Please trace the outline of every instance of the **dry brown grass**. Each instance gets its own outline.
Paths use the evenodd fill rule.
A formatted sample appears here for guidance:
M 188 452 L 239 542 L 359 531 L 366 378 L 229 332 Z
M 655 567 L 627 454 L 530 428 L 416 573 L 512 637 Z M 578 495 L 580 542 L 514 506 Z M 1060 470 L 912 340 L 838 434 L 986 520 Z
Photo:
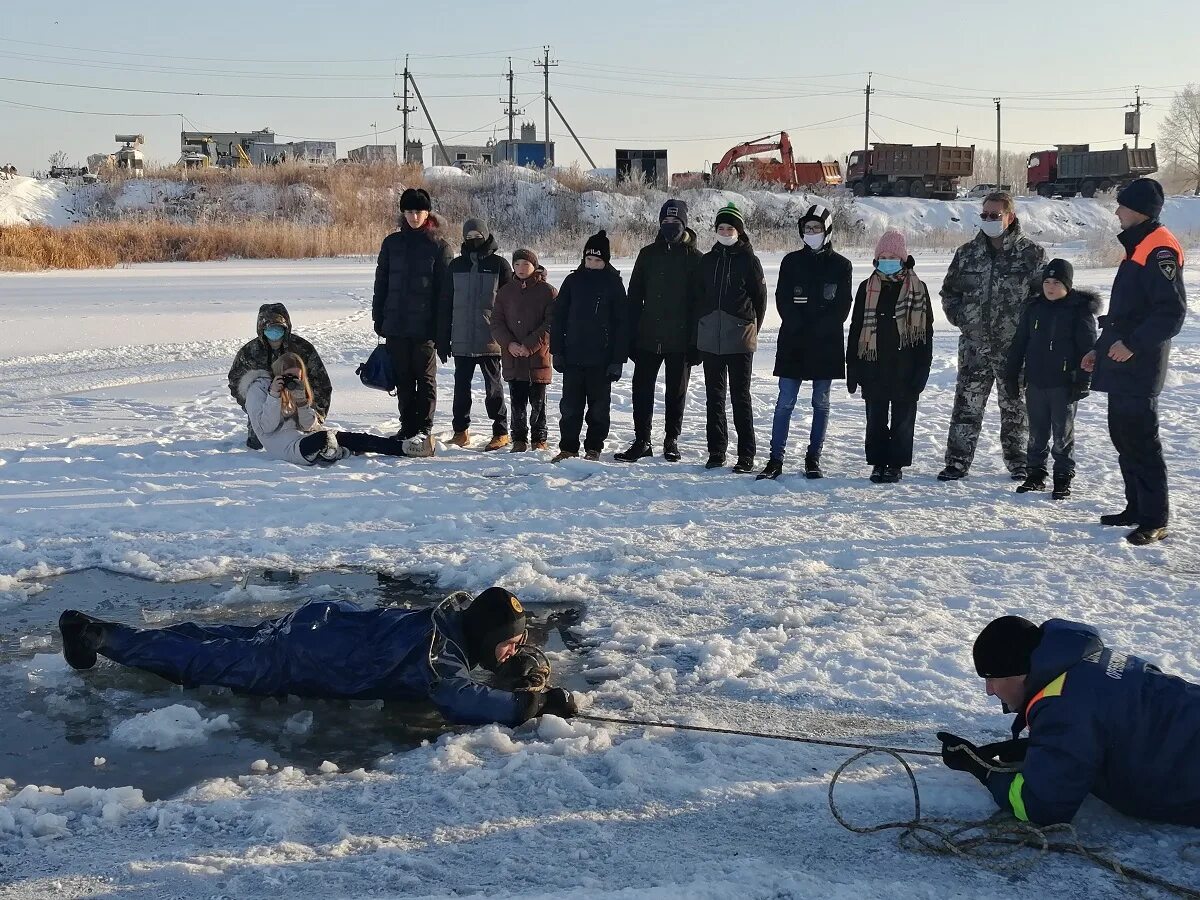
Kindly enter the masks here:
M 98 222 L 58 229 L 39 226 L 19 226 L 0 229 L 0 267 L 8 271 L 30 271 L 38 269 L 77 269 L 133 263 L 172 261 L 207 261 L 232 258 L 257 259 L 326 257 L 376 252 L 389 227 L 314 226 L 275 221 L 262 221 L 233 225 L 183 225 L 153 221 L 135 222 Z

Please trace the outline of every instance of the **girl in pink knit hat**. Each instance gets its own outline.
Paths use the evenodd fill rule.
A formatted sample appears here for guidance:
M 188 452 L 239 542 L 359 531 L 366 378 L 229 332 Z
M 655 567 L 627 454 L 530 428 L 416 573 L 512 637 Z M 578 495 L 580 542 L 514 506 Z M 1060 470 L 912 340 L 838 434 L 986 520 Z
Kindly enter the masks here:
M 871 482 L 892 484 L 901 480 L 903 467 L 911 466 L 917 402 L 926 385 L 932 361 L 933 314 L 927 287 L 914 273 L 915 262 L 908 253 L 904 233 L 890 229 L 881 236 L 875 250 L 874 271 L 858 288 L 851 317 L 847 350 L 847 384 L 852 394 L 861 386 L 866 407 L 866 457 L 872 467 Z

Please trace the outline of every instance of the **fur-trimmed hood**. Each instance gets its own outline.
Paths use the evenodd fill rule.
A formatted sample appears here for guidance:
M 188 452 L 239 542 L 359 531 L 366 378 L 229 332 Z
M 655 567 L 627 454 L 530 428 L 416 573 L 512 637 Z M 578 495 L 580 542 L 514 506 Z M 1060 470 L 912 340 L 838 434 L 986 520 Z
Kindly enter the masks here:
M 238 395 L 244 402 L 250 386 L 256 381 L 261 378 L 266 378 L 269 382 L 272 377 L 269 371 L 262 369 L 251 369 L 244 373 L 239 380 L 237 387 Z

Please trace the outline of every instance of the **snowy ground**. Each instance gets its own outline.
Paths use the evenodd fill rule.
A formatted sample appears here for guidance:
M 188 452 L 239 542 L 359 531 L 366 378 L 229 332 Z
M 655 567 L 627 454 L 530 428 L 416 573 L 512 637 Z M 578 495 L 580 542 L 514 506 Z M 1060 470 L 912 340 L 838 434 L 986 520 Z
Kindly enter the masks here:
M 787 474 L 775 484 L 703 469 L 702 379 L 693 378 L 682 464 L 548 463 L 548 455 L 508 456 L 449 450 L 426 462 L 359 458 L 325 471 L 294 468 L 243 449 L 244 421 L 224 388 L 226 366 L 264 300 L 286 301 L 300 332 L 318 345 L 335 380 L 334 417 L 342 427 L 394 429 L 392 399 L 358 386 L 352 370 L 371 347 L 367 260 L 145 266 L 100 272 L 0 276 L 0 610 L 11 615 L 37 603 L 38 577 L 94 565 L 171 582 L 265 568 L 355 566 L 432 575 L 443 590 L 503 583 L 529 599 L 586 601 L 586 667 L 605 678 L 587 700 L 608 713 L 787 732 L 821 731 L 930 748 L 938 726 L 997 736 L 1008 726 L 969 667 L 969 643 L 980 626 L 999 613 L 1078 618 L 1100 626 L 1110 644 L 1139 651 L 1184 677 L 1200 678 L 1195 628 L 1200 576 L 1196 475 L 1200 473 L 1200 329 L 1191 319 L 1177 343 L 1161 413 L 1174 491 L 1172 539 L 1138 551 L 1093 522 L 1121 504 L 1119 476 L 1104 426 L 1103 397 L 1081 404 L 1076 495 L 1067 503 L 1014 494 L 1000 462 L 993 408 L 970 480 L 937 484 L 953 388 L 955 335 L 938 321 L 933 375 L 918 418 L 917 463 L 899 486 L 871 486 L 862 457 L 862 400 L 836 392 L 823 482 L 794 474 L 808 419 L 798 406 Z M 16 784 L 0 788 L 0 897 L 260 897 L 300 892 L 335 896 L 706 897 L 1126 897 L 1130 889 L 1076 860 L 1049 859 L 1010 880 L 973 863 L 910 856 L 887 834 L 861 838 L 840 829 L 826 809 L 826 784 L 847 753 L 764 741 L 547 721 L 537 727 L 476 729 L 347 773 L 243 768 L 170 799 L 146 803 L 137 786 L 57 793 Z M 1183 847 L 1195 834 L 1131 822 L 1092 802 L 1077 819 L 1085 839 L 1179 882 L 1200 886 L 1200 861 Z M 3 675 L 64 698 L 142 684 L 126 674 L 64 672 L 42 625 L 29 628 Z M 236 735 L 197 695 L 165 690 L 154 708 L 194 707 L 201 718 L 175 710 L 125 727 L 129 740 L 173 734 L 212 744 Z M 899 774 L 881 762 L 845 788 L 846 809 L 857 822 L 909 817 L 907 786 Z M 992 805 L 973 780 L 918 760 L 926 814 L 981 817 Z M 761 461 L 766 460 L 776 321 L 759 344 L 754 392 Z M 629 377 L 616 385 L 610 454 L 631 439 Z M 1079 268 L 1075 283 L 1108 291 L 1113 271 Z M 936 293 L 949 255 L 924 258 L 919 269 Z M 445 428 L 451 381 L 443 372 L 439 424 Z M 187 746 L 153 752 L 187 763 Z M 772 288 L 780 257 L 764 258 Z

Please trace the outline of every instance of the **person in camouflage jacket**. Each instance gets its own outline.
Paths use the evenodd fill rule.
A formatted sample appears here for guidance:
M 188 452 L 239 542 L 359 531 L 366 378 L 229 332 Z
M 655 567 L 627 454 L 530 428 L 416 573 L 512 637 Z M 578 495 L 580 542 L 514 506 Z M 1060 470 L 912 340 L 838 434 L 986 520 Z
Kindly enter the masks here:
M 956 392 L 945 456 L 946 467 L 938 477 L 945 482 L 966 476 L 971 466 L 991 389 L 995 381 L 1001 418 L 1001 442 L 1005 464 L 1014 479 L 1024 480 L 1027 424 L 1025 405 L 1019 390 L 1014 393 L 1005 378 L 1007 356 L 1028 298 L 1040 293 L 1041 273 L 1046 261 L 1045 249 L 1023 234 L 1011 196 L 1002 192 L 989 195 L 984 201 L 980 234 L 956 251 L 940 291 L 947 320 L 960 330 Z
M 313 394 L 313 407 L 322 417 L 327 416 L 331 401 L 332 389 L 330 380 L 319 354 L 311 343 L 293 333 L 290 314 L 283 303 L 266 303 L 259 307 L 256 326 L 257 336 L 239 350 L 228 373 L 228 383 L 230 394 L 244 411 L 247 399 L 238 390 L 246 373 L 256 370 L 270 370 L 273 363 L 282 353 L 293 352 L 304 360 Z M 261 444 L 248 423 L 246 445 L 252 449 L 261 449 Z M 271 326 L 284 328 L 283 337 L 276 341 L 270 340 L 264 331 Z

